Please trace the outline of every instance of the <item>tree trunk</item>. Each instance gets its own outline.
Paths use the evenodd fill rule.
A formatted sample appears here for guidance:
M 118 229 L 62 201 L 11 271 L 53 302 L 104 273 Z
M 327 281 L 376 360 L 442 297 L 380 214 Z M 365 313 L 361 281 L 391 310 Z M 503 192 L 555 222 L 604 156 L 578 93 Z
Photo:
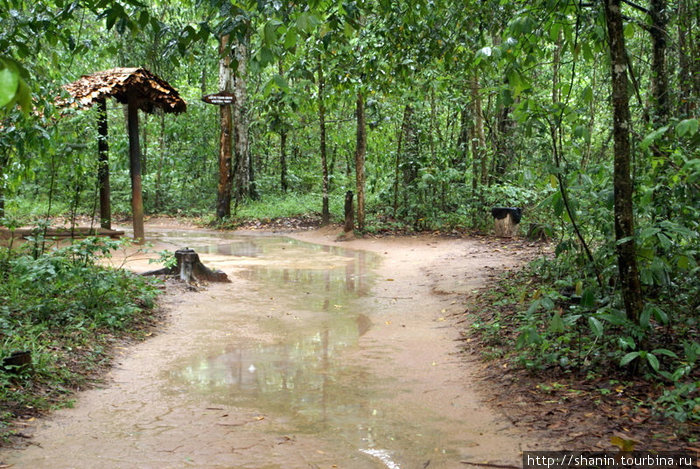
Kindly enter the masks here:
M 287 176 L 287 158 L 286 151 L 287 133 L 286 129 L 280 129 L 280 169 L 281 167 L 280 176 L 280 183 L 282 191 L 286 193 L 288 189 Z
M 138 104 L 135 96 L 129 96 L 127 106 L 130 162 L 130 172 L 132 188 L 132 210 L 134 237 L 139 245 L 145 243 L 144 222 L 143 217 L 144 217 L 141 174 L 140 148 L 139 135 Z
M 106 101 L 104 98 L 98 101 L 98 179 L 100 206 L 100 224 L 102 228 L 111 229 L 110 183 L 109 177 L 108 144 L 108 134 L 107 111 Z
M 162 195 L 163 191 L 161 183 L 163 167 L 165 162 L 166 155 L 165 134 L 165 114 L 163 111 L 160 116 L 160 135 L 159 139 L 160 155 L 156 174 L 155 185 L 155 207 L 157 211 L 162 211 Z
M 288 189 L 287 176 L 287 157 L 286 153 L 287 133 L 287 129 L 282 117 L 284 104 L 282 99 L 280 98 L 278 102 L 278 110 L 277 108 L 279 123 L 280 147 L 280 182 L 281 190 L 286 193 Z M 280 76 L 283 76 L 283 68 L 282 59 L 280 59 L 278 63 L 278 72 Z
M 356 120 L 357 124 L 356 135 L 356 149 L 355 153 L 356 179 L 357 207 L 357 225 L 359 231 L 364 231 L 365 217 L 365 176 L 364 169 L 366 149 L 366 130 L 365 117 L 364 98 L 362 92 L 358 92 L 356 104 Z
M 649 30 L 651 35 L 653 48 L 652 55 L 652 61 L 651 84 L 654 106 L 652 116 L 654 123 L 658 126 L 664 125 L 667 121 L 670 113 L 668 90 L 668 82 L 666 60 L 667 38 L 667 31 L 666 29 L 668 21 L 666 10 L 668 6 L 666 0 L 650 0 L 650 13 L 652 24 Z
M 614 218 L 617 260 L 623 301 L 628 318 L 638 325 L 643 306 L 642 293 L 637 264 L 634 236 L 633 199 L 633 182 L 630 175 L 631 157 L 629 136 L 631 123 L 629 105 L 626 53 L 621 12 L 621 0 L 605 0 L 606 20 L 610 48 L 614 146 Z
M 235 58 L 238 63 L 234 86 L 235 101 L 233 112 L 233 130 L 235 150 L 235 197 L 237 205 L 250 195 L 250 160 L 249 151 L 248 128 L 247 85 L 247 47 L 248 35 L 243 40 L 239 40 L 235 43 L 234 50 Z
M 397 141 L 397 148 L 395 158 L 395 175 L 393 191 L 393 215 L 396 217 L 398 206 L 399 180 L 401 164 L 402 146 L 404 131 L 406 125 L 407 115 L 411 105 L 406 105 L 404 109 L 403 119 L 401 127 L 399 130 Z
M 353 191 L 347 191 L 345 196 L 344 211 L 344 232 L 347 233 L 354 231 L 354 221 L 353 198 Z
M 459 113 L 460 119 L 459 133 L 457 139 L 457 149 L 456 156 L 452 160 L 452 167 L 463 167 L 466 163 L 469 151 L 469 127 L 470 129 L 469 120 L 469 108 L 465 105 Z
M 482 110 L 481 105 L 480 89 L 478 73 L 474 72 L 471 81 L 472 116 L 474 121 L 472 140 L 473 176 L 472 181 L 473 199 L 482 202 L 481 192 L 483 191 L 478 187 L 485 185 L 486 169 L 485 141 Z
M 3 218 L 5 215 L 5 193 L 4 172 L 7 165 L 9 161 L 9 157 L 5 149 L 0 149 L 0 218 Z
M 318 67 L 318 101 L 319 115 L 320 137 L 320 151 L 322 171 L 322 224 L 325 225 L 330 222 L 329 201 L 329 181 L 327 160 L 326 137 L 325 107 L 324 98 L 324 87 L 325 87 L 323 71 L 323 64 L 321 56 L 319 56 Z
M 216 216 L 220 220 L 231 215 L 230 207 L 232 187 L 232 145 L 231 141 L 232 135 L 232 111 L 230 105 L 219 105 L 220 121 L 219 166 L 219 177 L 217 189 L 217 195 Z M 219 90 L 230 92 L 232 88 L 232 71 L 230 66 L 231 56 L 229 42 L 229 35 L 221 36 L 219 52 L 220 56 L 219 67 Z
M 679 0 L 677 14 L 679 70 L 678 78 L 680 94 L 678 98 L 680 117 L 687 118 L 693 117 L 700 105 L 700 57 L 697 45 L 700 40 L 697 25 L 700 20 L 700 6 L 696 0 Z
M 685 117 L 689 117 L 691 108 L 690 95 L 692 91 L 692 86 L 691 69 L 690 65 L 691 61 L 691 48 L 688 41 L 692 38 L 691 26 L 692 22 L 688 9 L 688 0 L 679 0 L 678 5 L 677 17 L 678 41 L 678 78 L 680 94 L 678 98 L 679 107 L 678 111 L 681 116 Z

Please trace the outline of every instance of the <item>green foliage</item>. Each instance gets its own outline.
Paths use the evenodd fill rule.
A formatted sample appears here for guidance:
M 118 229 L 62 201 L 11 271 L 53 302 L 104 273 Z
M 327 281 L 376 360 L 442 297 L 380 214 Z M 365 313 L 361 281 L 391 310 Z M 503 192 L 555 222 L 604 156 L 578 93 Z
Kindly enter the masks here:
M 0 249 L 0 360 L 17 351 L 30 351 L 32 359 L 31 366 L 15 370 L 7 368 L 0 370 L 0 401 L 5 408 L 20 413 L 29 408 L 44 409 L 73 386 L 85 379 L 84 373 L 105 360 L 104 349 L 108 335 L 127 333 L 146 317 L 153 306 L 158 290 L 153 281 L 122 270 L 99 266 L 99 261 L 123 243 L 117 241 L 88 238 L 64 247 L 52 250 L 42 255 L 36 255 L 35 247 L 30 243 L 18 250 Z

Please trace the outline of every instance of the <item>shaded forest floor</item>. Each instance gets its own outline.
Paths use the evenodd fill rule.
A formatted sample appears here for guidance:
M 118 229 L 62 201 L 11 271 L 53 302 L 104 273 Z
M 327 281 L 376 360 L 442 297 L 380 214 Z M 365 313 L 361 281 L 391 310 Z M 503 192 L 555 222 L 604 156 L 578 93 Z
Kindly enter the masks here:
M 618 448 L 660 451 L 684 450 L 700 453 L 700 425 L 695 422 L 682 422 L 662 416 L 653 405 L 667 387 L 630 374 L 613 365 L 604 369 L 573 371 L 558 367 L 530 370 L 519 364 L 515 346 L 519 333 L 517 320 L 512 318 L 522 306 L 522 299 L 507 293 L 533 287 L 537 280 L 523 271 L 515 269 L 490 276 L 485 287 L 467 296 L 464 312 L 453 317 L 460 328 L 462 346 L 467 360 L 479 363 L 479 377 L 485 390 L 485 400 L 489 405 L 499 409 L 515 426 L 536 432 L 542 440 L 558 441 L 561 450 L 600 451 Z M 489 239 L 491 245 L 526 250 L 531 249 L 532 243 L 522 240 L 507 240 Z M 495 325 L 499 333 L 488 332 L 489 325 Z

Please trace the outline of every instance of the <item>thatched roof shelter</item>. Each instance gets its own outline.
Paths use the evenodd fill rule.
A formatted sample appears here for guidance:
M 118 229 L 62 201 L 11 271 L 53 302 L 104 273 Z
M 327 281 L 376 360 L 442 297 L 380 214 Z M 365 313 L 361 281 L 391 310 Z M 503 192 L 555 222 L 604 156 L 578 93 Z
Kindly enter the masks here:
M 71 96 L 79 107 L 89 107 L 95 103 L 109 97 L 113 97 L 122 104 L 128 104 L 129 96 L 135 96 L 138 102 L 138 109 L 147 113 L 152 113 L 156 107 L 167 113 L 180 113 L 186 111 L 186 104 L 173 87 L 156 75 L 143 68 L 114 68 L 82 76 L 76 81 L 62 86 Z
M 82 76 L 78 81 L 64 85 L 64 89 L 70 94 L 73 100 L 62 100 L 59 105 L 80 107 L 85 108 L 97 103 L 100 108 L 98 126 L 98 153 L 99 157 L 98 176 L 100 191 L 100 215 L 102 228 L 111 228 L 111 218 L 107 135 L 106 98 L 112 97 L 128 107 L 128 122 L 130 169 L 132 189 L 132 209 L 134 237 L 142 243 L 145 239 L 143 221 L 143 206 L 141 182 L 141 161 L 138 125 L 138 109 L 151 114 L 156 108 L 168 113 L 180 113 L 186 111 L 186 103 L 171 85 L 146 69 L 140 68 L 116 68 Z

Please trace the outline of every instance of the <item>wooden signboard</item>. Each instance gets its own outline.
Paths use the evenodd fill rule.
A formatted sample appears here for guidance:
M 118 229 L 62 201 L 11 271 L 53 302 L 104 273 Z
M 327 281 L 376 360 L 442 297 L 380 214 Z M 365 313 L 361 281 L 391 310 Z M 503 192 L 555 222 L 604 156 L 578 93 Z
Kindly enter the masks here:
M 229 105 L 234 103 L 235 97 L 232 93 L 223 91 L 221 92 L 202 96 L 201 100 L 209 104 L 220 105 Z

